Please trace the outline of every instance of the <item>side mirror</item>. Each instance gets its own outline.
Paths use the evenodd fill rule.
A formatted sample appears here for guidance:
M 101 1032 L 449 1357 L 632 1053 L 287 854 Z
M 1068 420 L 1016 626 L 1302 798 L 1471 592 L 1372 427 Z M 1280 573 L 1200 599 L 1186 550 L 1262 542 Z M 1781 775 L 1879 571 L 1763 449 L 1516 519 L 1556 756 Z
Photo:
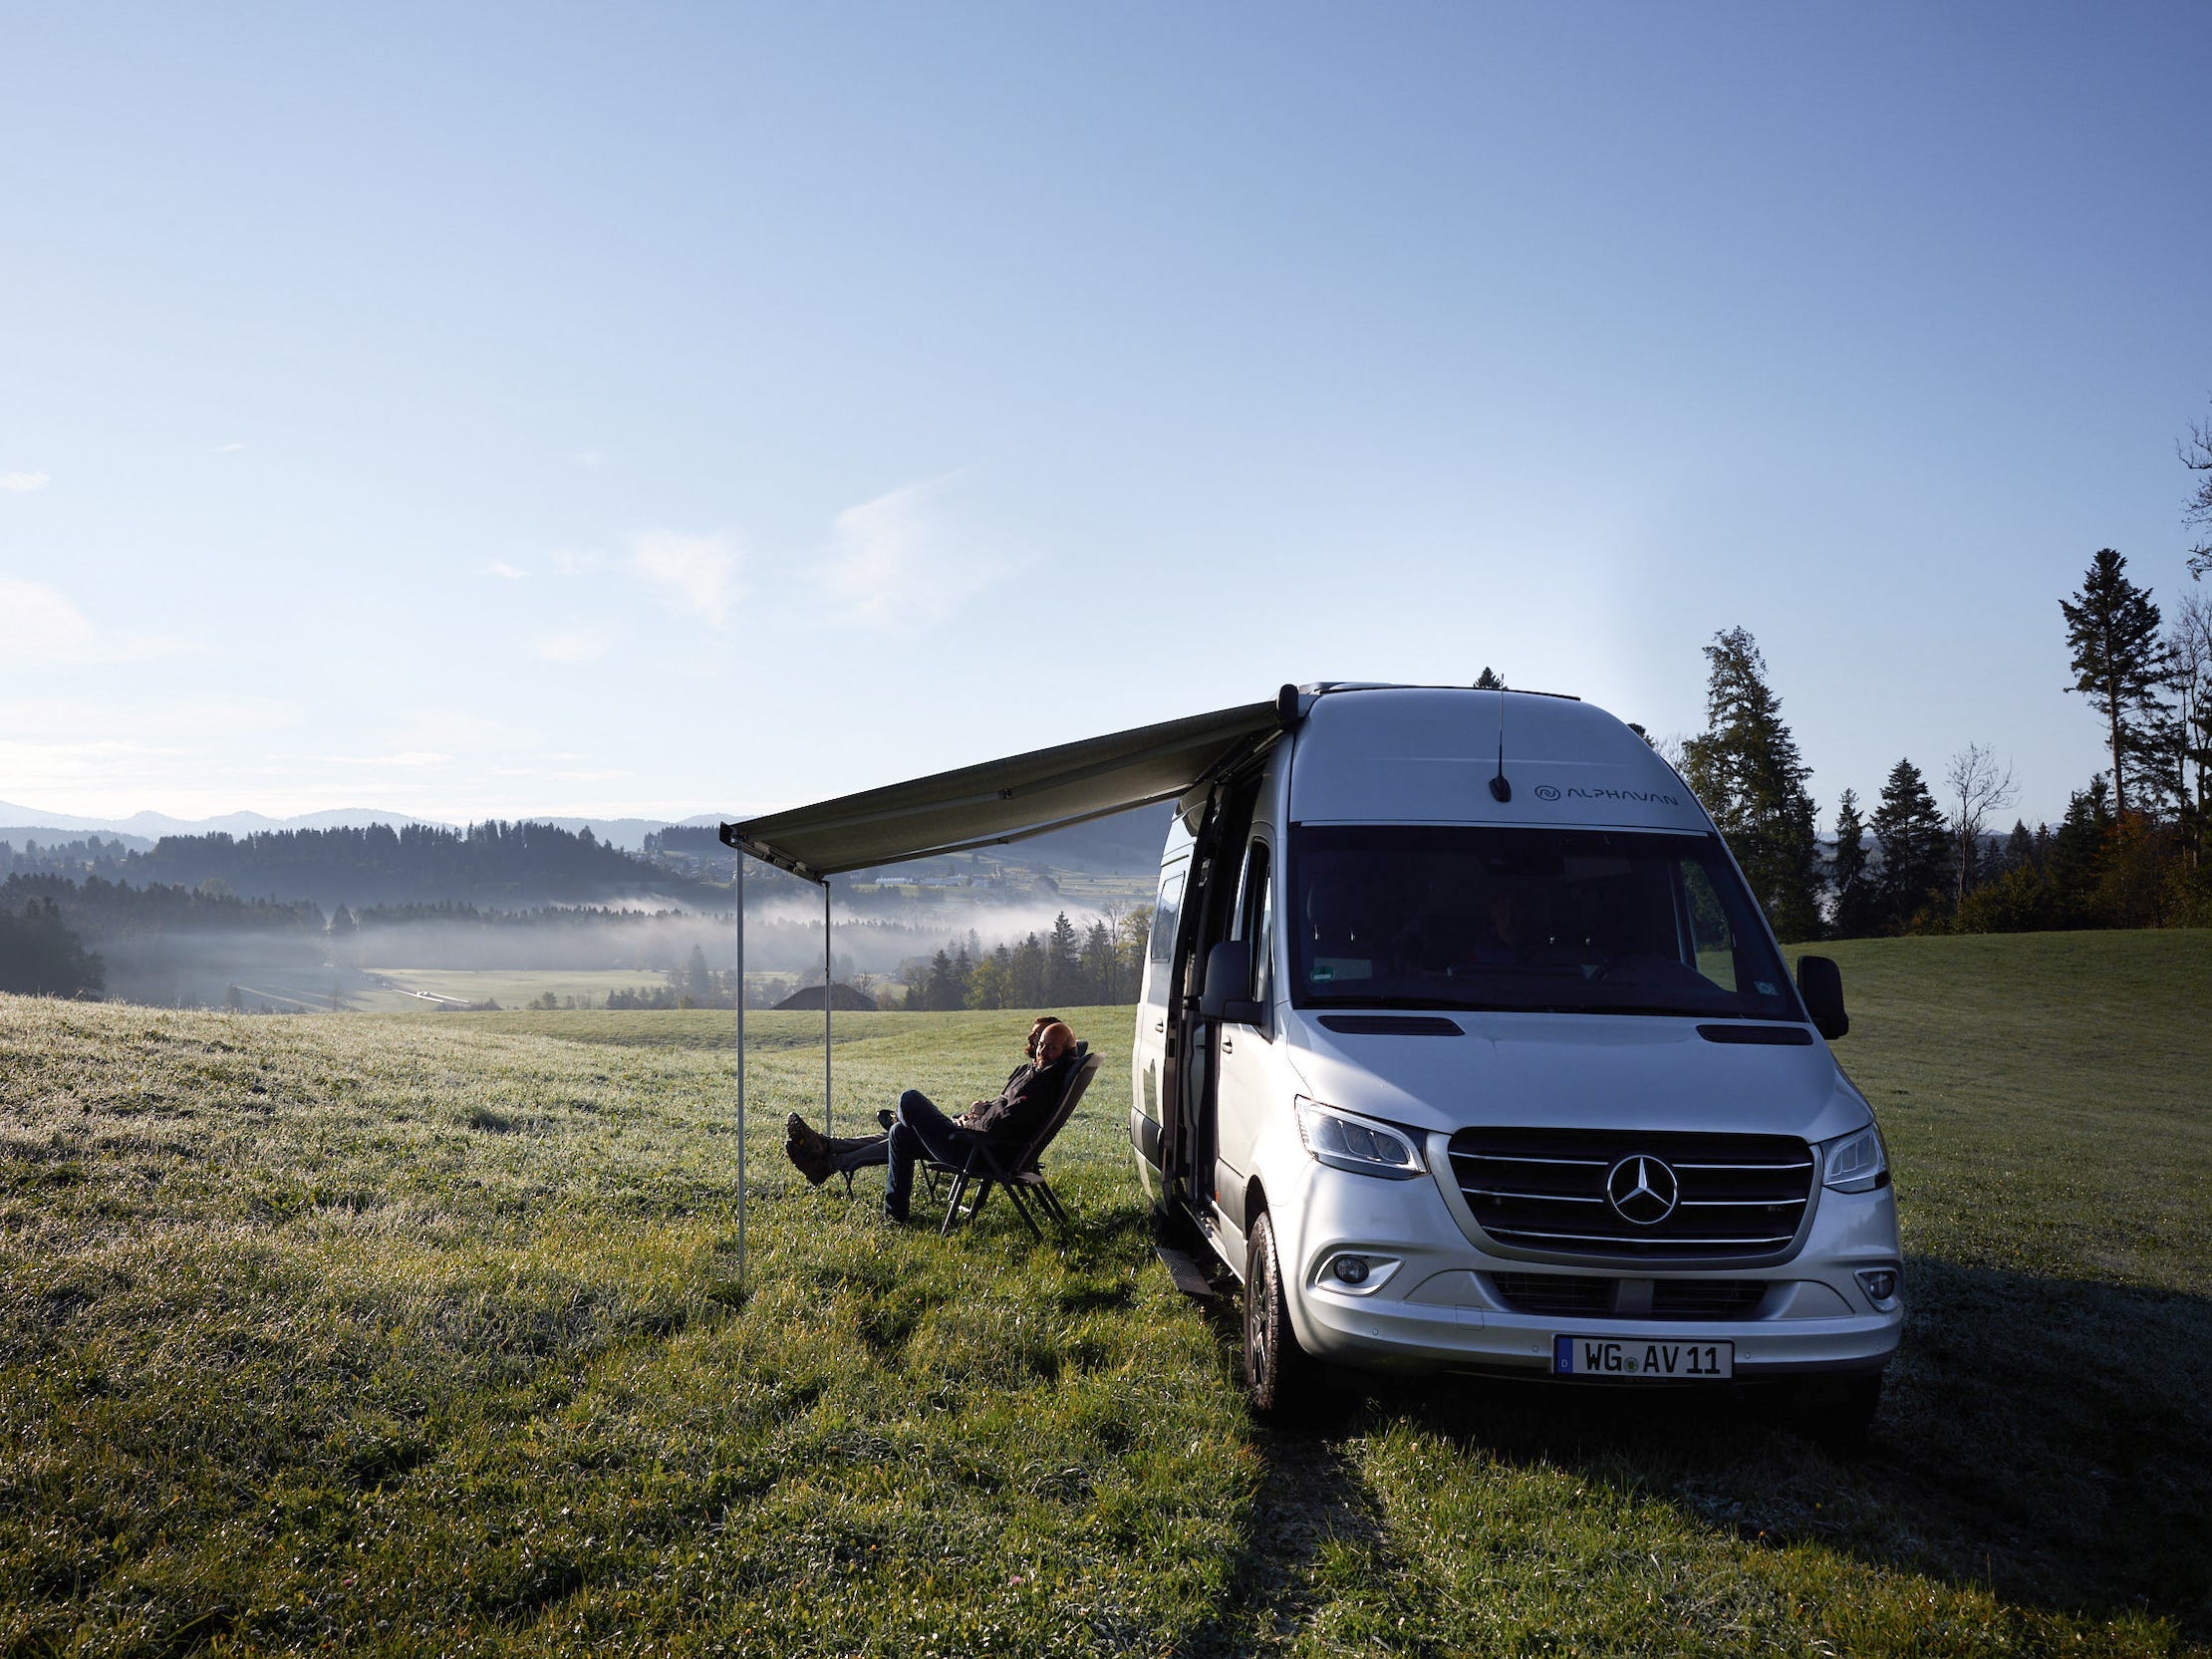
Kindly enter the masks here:
M 1203 1016 L 1230 1023 L 1258 1024 L 1265 1015 L 1261 1002 L 1250 998 L 1251 959 L 1249 942 L 1239 940 L 1220 943 L 1209 952 L 1204 987 L 1200 1000 L 1200 1010 Z
M 1798 988 L 1815 1027 L 1825 1039 L 1834 1040 L 1847 1034 L 1849 1027 L 1838 967 L 1833 960 L 1816 956 L 1806 956 L 1799 959 L 1797 969 Z

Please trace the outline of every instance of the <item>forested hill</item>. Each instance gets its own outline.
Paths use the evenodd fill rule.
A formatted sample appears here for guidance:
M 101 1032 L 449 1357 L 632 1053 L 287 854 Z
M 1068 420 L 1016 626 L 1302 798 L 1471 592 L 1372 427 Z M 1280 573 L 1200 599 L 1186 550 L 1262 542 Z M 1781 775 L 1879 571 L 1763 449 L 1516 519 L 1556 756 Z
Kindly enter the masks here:
M 98 876 L 138 887 L 161 883 L 193 888 L 212 882 L 239 896 L 316 904 L 324 908 L 456 902 L 500 910 L 641 900 L 657 906 L 714 904 L 716 890 L 599 841 L 588 827 L 579 833 L 540 822 L 492 821 L 458 830 L 426 825 L 346 827 L 164 837 L 143 852 L 97 841 L 76 844 L 69 874 Z

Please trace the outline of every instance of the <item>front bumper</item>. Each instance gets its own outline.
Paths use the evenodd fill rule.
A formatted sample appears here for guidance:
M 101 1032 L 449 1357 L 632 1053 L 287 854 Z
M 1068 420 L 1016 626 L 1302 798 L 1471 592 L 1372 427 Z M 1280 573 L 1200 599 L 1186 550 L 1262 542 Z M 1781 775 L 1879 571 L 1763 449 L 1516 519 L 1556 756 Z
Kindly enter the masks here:
M 1902 1293 L 1875 1305 L 1854 1276 L 1864 1269 L 1901 1267 L 1890 1190 L 1856 1196 L 1823 1191 L 1800 1248 L 1786 1262 L 1759 1266 L 1701 1263 L 1695 1267 L 1508 1256 L 1487 1251 L 1464 1206 L 1450 1204 L 1434 1179 L 1388 1181 L 1307 1164 L 1293 1175 L 1292 1203 L 1276 1205 L 1291 1318 L 1302 1348 L 1329 1363 L 1371 1370 L 1469 1370 L 1522 1375 L 1551 1373 L 1554 1337 L 1565 1335 L 1625 1341 L 1728 1342 L 1740 1381 L 1879 1371 L 1897 1349 L 1904 1316 Z M 1677 1288 L 1702 1281 L 1760 1282 L 1757 1299 L 1740 1313 L 1686 1317 L 1524 1311 L 1500 1283 L 1530 1274 L 1609 1282 L 1620 1287 L 1607 1304 L 1651 1306 L 1651 1280 Z M 1333 1264 L 1347 1253 L 1362 1256 L 1369 1274 L 1357 1287 L 1343 1283 Z

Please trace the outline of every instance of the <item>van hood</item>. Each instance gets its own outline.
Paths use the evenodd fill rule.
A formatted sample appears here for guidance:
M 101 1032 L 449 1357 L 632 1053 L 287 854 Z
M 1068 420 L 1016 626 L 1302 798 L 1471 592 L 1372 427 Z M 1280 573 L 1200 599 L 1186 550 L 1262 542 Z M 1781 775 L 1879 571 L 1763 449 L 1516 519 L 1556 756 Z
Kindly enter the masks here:
M 1779 1133 L 1819 1141 L 1856 1130 L 1871 1119 L 1870 1109 L 1820 1041 L 1792 1046 L 1714 1042 L 1699 1035 L 1697 1019 L 1668 1017 L 1450 1012 L 1465 1036 L 1353 1034 L 1327 1030 L 1309 1010 L 1282 1009 L 1290 1061 L 1313 1099 L 1424 1131 L 1450 1132 L 1474 1125 Z

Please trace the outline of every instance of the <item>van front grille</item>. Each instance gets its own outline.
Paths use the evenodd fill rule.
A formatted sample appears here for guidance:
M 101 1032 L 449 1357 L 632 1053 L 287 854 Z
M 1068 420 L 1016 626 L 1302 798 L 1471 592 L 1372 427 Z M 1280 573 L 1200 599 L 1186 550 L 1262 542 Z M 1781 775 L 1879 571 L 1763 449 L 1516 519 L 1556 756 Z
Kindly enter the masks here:
M 1704 1278 L 1624 1279 L 1603 1275 L 1502 1272 L 1489 1275 L 1498 1298 L 1516 1312 L 1555 1316 L 1613 1317 L 1664 1320 L 1728 1320 L 1754 1317 L 1770 1286 L 1767 1280 Z
M 1719 1279 L 1658 1279 L 1653 1284 L 1652 1314 L 1660 1319 L 1726 1319 L 1751 1317 L 1771 1286 L 1764 1280 Z
M 1523 1313 L 1610 1316 L 1618 1281 L 1610 1277 L 1530 1273 L 1494 1273 L 1491 1280 L 1500 1298 L 1516 1311 Z
M 1456 1182 L 1483 1233 L 1503 1245 L 1558 1257 L 1693 1261 L 1770 1258 L 1787 1253 L 1798 1236 L 1812 1196 L 1813 1158 L 1805 1142 L 1795 1137 L 1751 1134 L 1481 1128 L 1461 1130 L 1449 1142 Z

